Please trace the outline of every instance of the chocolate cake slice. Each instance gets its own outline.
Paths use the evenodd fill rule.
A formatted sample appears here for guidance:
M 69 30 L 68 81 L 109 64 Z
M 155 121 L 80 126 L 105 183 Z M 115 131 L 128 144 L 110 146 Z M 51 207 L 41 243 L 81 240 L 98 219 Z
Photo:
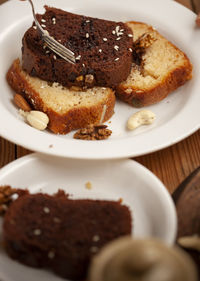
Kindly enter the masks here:
M 68 198 L 62 191 L 53 196 L 45 194 L 24 195 L 12 203 L 5 215 L 3 227 L 3 235 L 5 247 L 9 255 L 13 258 L 27 265 L 35 267 L 44 267 L 49 268 L 62 277 L 74 280 L 82 279 L 86 276 L 90 260 L 94 254 L 96 254 L 103 245 L 116 238 L 131 233 L 131 216 L 129 208 L 117 201 L 83 200 L 73 200 Z
M 131 70 L 133 38 L 132 31 L 128 26 L 121 22 L 117 22 L 88 17 L 74 14 L 58 9 L 45 6 L 46 12 L 42 15 L 37 15 L 37 18 L 41 24 L 44 30 L 47 30 L 51 36 L 75 53 L 76 61 L 74 65 L 64 60 L 46 47 L 35 25 L 28 29 L 23 38 L 22 56 L 23 64 L 23 69 L 29 74 L 51 82 L 58 82 L 64 86 L 69 86 L 73 85 L 82 86 L 93 87 L 94 85 L 106 87 L 112 87 L 116 86 L 127 78 Z

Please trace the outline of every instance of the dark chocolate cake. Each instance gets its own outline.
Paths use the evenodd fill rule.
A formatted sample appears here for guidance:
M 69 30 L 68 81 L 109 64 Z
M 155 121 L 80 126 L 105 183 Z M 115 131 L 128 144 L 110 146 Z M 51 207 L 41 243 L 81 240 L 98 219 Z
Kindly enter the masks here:
M 45 6 L 46 12 L 42 15 L 36 15 L 44 30 L 47 30 L 51 36 L 75 53 L 76 61 L 74 65 L 65 61 L 46 47 L 35 25 L 28 29 L 23 38 L 22 56 L 23 64 L 23 69 L 29 74 L 51 82 L 58 82 L 64 86 L 69 86 L 74 85 L 92 87 L 95 85 L 106 87 L 112 87 L 116 86 L 127 78 L 131 70 L 133 37 L 131 29 L 122 22 L 116 22 L 83 16 L 74 14 L 58 9 Z
M 96 254 L 101 247 L 110 241 L 118 237 L 131 233 L 131 215 L 129 209 L 119 202 L 111 201 L 89 200 L 70 200 L 64 193 L 60 192 L 53 196 L 39 193 L 34 195 L 24 195 L 13 202 L 6 213 L 3 226 L 3 235 L 6 250 L 11 257 L 27 265 L 35 267 L 44 267 L 49 268 L 59 275 L 63 277 L 75 280 L 81 279 L 86 276 L 90 260 L 94 254 Z

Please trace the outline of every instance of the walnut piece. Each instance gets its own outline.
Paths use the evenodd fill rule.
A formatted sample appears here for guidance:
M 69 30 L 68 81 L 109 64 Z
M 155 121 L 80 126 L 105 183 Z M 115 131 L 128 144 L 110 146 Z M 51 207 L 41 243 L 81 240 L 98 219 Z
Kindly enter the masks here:
M 143 68 L 144 61 L 143 60 L 143 55 L 144 55 L 147 48 L 149 48 L 156 39 L 150 34 L 148 33 L 143 33 L 133 44 L 134 48 L 133 49 L 133 61 L 134 61 L 136 65 L 141 66 L 139 67 Z
M 103 140 L 108 138 L 112 133 L 112 131 L 108 129 L 106 125 L 90 125 L 85 128 L 79 130 L 75 133 L 73 137 L 76 139 L 89 140 Z
M 154 41 L 156 40 L 151 34 L 145 33 L 141 35 L 135 42 L 135 44 L 139 46 L 140 48 L 144 48 L 145 49 L 151 46 Z
M 0 186 L 0 216 L 3 216 L 7 210 L 9 206 L 18 196 L 22 196 L 29 193 L 28 190 L 24 189 L 12 188 L 12 187 L 8 185 L 3 185 L 5 186 Z M 16 196 L 16 198 L 13 197 Z
M 10 203 L 13 201 L 12 196 L 12 195 L 16 193 L 17 189 L 11 188 L 10 186 L 6 185 L 4 186 L 0 186 L 0 215 L 3 215 L 6 211 Z

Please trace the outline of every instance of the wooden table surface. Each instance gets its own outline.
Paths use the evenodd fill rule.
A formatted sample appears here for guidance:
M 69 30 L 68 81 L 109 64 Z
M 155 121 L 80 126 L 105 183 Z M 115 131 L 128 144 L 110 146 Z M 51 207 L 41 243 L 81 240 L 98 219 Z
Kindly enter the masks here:
M 168 148 L 144 156 L 133 158 L 135 160 L 147 167 L 150 170 L 162 181 L 170 192 L 173 192 L 178 185 L 196 168 L 200 165 L 200 129 L 189 137 L 182 141 Z M 26 149 L 12 143 L 0 137 L 0 168 L 10 162 L 31 152 Z M 200 0 L 176 0 L 180 3 L 197 13 L 200 11 Z M 0 0 L 0 4 L 1 4 L 7 0 Z

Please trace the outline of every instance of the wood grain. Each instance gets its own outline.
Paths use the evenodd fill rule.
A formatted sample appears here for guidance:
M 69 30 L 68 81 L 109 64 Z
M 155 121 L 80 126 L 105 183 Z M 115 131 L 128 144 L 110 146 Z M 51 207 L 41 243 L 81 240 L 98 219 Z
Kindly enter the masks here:
M 2 3 L 7 2 L 7 0 L 0 0 L 0 4 L 4 4 Z
M 177 2 L 192 10 L 193 10 L 193 8 L 192 1 L 186 0 L 176 0 L 176 2 Z
M 145 166 L 155 174 L 164 183 L 168 190 L 172 193 L 181 182 L 196 168 L 200 165 L 200 130 L 199 130 L 191 136 L 180 142 L 170 147 L 151 154 L 135 158 L 134 159 Z
M 15 144 L 12 143 L 7 141 L 4 139 L 0 137 L 0 168 L 7 164 L 8 163 L 12 161 L 16 158 L 15 151 Z
M 193 8 L 196 13 L 199 13 L 200 11 L 200 0 L 192 0 L 191 3 L 192 1 Z
M 29 150 L 20 146 L 17 146 L 16 149 L 16 157 L 19 158 L 28 154 L 32 153 L 33 152 Z

